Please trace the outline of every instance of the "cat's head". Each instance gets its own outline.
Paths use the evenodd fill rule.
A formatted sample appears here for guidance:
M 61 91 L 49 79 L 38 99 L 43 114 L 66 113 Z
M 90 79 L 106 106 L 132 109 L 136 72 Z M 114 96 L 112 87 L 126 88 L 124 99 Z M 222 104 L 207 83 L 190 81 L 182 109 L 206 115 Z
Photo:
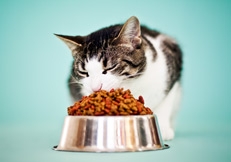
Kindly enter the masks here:
M 146 59 L 144 53 L 144 49 L 142 43 L 141 32 L 139 20 L 135 16 L 128 19 L 124 25 L 116 25 L 101 29 L 97 31 L 86 36 L 74 36 L 56 35 L 68 46 L 72 53 L 74 60 L 72 72 L 72 77 L 76 79 L 76 82 L 83 85 L 84 93 L 89 94 L 93 92 L 101 89 L 108 90 L 115 88 L 121 87 L 122 83 L 127 81 L 132 78 L 135 78 L 142 74 L 146 66 Z

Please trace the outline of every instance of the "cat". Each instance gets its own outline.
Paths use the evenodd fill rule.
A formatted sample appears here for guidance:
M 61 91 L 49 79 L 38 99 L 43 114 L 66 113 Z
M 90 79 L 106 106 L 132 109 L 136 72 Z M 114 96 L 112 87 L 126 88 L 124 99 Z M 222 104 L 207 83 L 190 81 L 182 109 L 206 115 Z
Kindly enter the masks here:
M 141 95 L 144 97 L 145 105 L 151 108 L 158 118 L 161 133 L 163 140 L 170 140 L 174 138 L 174 119 L 180 103 L 182 90 L 181 82 L 182 60 L 182 52 L 179 46 L 175 40 L 155 30 L 153 30 L 141 25 L 137 17 L 133 16 L 123 24 L 115 25 L 104 28 L 85 36 L 71 36 L 54 34 L 59 38 L 68 46 L 71 51 L 74 60 L 69 81 L 70 93 L 75 102 L 83 96 L 88 95 L 101 89 L 108 90 L 119 88 L 130 89 L 135 98 Z

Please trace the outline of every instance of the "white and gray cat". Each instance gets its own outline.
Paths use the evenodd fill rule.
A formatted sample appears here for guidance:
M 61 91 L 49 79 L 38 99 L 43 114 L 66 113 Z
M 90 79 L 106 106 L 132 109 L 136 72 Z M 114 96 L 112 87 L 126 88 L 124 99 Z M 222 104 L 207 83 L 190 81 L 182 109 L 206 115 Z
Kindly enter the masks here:
M 139 20 L 133 16 L 127 20 L 125 24 L 121 25 L 115 25 L 101 29 L 86 36 L 76 36 L 56 35 L 65 42 L 72 52 L 74 60 L 69 81 L 69 89 L 74 101 L 78 100 L 84 95 L 88 95 L 95 91 L 98 91 L 102 89 L 109 90 L 122 87 L 125 89 L 130 89 L 134 97 L 138 98 L 139 94 L 143 96 L 145 101 L 145 106 L 150 107 L 157 116 L 159 123 L 162 136 L 164 140 L 170 140 L 174 138 L 174 134 L 173 119 L 179 106 L 181 95 L 181 86 L 180 81 L 182 65 L 182 53 L 177 43 L 171 38 L 159 32 L 140 25 Z

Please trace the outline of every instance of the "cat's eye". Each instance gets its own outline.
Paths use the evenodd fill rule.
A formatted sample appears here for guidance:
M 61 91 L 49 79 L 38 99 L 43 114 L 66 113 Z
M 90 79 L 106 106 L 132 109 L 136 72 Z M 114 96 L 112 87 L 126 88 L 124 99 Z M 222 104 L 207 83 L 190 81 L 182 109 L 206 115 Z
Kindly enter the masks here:
M 89 77 L 89 76 L 88 72 L 78 71 L 78 73 L 82 76 Z
M 114 69 L 115 67 L 116 69 L 117 64 L 116 64 L 111 67 L 105 69 L 102 73 L 103 74 L 107 74 L 107 72 Z
M 131 75 L 127 72 L 125 72 L 120 75 L 123 75 L 127 76 Z

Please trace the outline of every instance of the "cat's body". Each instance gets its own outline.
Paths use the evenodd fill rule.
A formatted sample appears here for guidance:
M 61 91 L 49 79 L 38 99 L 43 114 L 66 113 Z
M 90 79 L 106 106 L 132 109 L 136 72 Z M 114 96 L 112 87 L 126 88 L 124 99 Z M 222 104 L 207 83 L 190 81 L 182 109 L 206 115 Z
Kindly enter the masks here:
M 182 56 L 180 48 L 174 40 L 156 31 L 150 30 L 146 27 L 140 26 L 138 19 L 136 17 L 132 17 L 123 25 L 117 25 L 102 29 L 91 34 L 85 37 L 76 36 L 76 37 L 56 35 L 65 42 L 72 51 L 74 59 L 72 74 L 69 80 L 69 86 L 71 94 L 74 100 L 78 100 L 84 95 L 88 95 L 93 92 L 102 89 L 109 90 L 122 87 L 125 89 L 130 89 L 134 97 L 143 96 L 145 100 L 145 105 L 151 108 L 157 116 L 159 122 L 162 135 L 164 140 L 171 140 L 174 136 L 173 124 L 172 119 L 179 106 L 181 91 L 180 77 L 182 65 Z

